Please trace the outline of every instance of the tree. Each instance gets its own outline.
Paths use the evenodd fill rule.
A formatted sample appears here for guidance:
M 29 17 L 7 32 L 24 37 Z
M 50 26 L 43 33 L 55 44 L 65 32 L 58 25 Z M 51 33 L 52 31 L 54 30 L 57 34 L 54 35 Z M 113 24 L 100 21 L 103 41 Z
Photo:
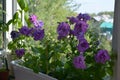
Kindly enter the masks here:
M 68 16 L 75 15 L 76 13 L 72 11 L 71 10 L 69 5 L 68 4 L 70 3 L 67 3 L 67 0 L 30 0 L 29 5 L 30 3 L 30 5 L 29 9 L 30 7 L 29 13 L 32 14 L 36 14 L 39 18 L 40 19 L 44 21 L 45 23 L 45 28 L 48 32 L 49 30 L 55 32 L 56 32 L 56 28 L 58 23 L 56 22 L 61 21 L 62 21 Z M 68 0 L 71 1 L 73 0 Z

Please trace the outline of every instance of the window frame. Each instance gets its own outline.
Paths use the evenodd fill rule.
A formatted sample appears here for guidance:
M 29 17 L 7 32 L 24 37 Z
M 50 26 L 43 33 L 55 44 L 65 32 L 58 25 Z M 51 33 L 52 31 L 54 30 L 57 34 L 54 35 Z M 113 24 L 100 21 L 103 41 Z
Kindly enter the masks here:
M 115 0 L 114 9 L 114 20 L 113 24 L 114 22 L 113 27 L 113 35 L 112 44 L 113 54 L 115 54 L 116 58 L 115 56 L 113 71 L 114 69 L 113 78 L 112 80 L 120 80 L 120 75 L 119 77 L 120 69 L 120 0 Z

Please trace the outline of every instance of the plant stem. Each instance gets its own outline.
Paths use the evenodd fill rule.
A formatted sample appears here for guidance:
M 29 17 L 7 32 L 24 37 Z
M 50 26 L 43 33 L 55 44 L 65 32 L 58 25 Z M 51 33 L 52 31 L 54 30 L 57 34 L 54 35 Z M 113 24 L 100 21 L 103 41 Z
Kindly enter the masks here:
M 71 36 L 70 39 L 70 45 L 72 52 L 73 55 L 75 50 L 74 49 L 74 45 L 72 45 L 72 42 L 74 38 L 74 36 Z
M 48 74 L 48 54 L 49 56 L 48 51 L 48 43 L 46 41 L 46 46 L 47 44 L 46 49 L 46 54 L 45 52 L 46 56 L 46 74 Z

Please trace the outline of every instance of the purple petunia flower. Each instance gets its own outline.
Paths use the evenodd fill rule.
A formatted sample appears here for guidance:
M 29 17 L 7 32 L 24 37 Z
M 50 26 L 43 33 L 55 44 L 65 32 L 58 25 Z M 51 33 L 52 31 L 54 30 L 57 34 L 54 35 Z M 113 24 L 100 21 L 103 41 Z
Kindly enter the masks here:
M 68 23 L 64 22 L 61 22 L 58 26 L 57 30 L 58 36 L 59 38 L 59 36 L 63 37 L 67 37 L 65 36 L 69 35 L 70 31 L 70 27 Z
M 97 54 L 95 56 L 95 61 L 98 63 L 102 63 L 103 65 L 106 61 L 110 60 L 110 57 L 107 50 L 99 50 Z
M 73 35 L 74 35 L 74 31 L 70 29 L 70 33 L 68 34 Z
M 58 36 L 58 40 L 60 40 L 64 38 L 64 36 Z
M 31 31 L 30 30 L 27 26 L 23 26 L 23 27 L 19 29 L 19 32 L 24 35 L 29 36 Z
M 11 38 L 14 39 L 18 38 L 20 35 L 21 34 L 17 31 L 12 31 L 11 34 Z
M 82 40 L 86 38 L 84 38 L 84 34 L 85 33 L 81 32 L 76 36 L 78 40 Z
M 70 23 L 73 24 L 78 22 L 79 21 L 78 18 L 74 17 L 66 17 L 68 18 Z
M 33 14 L 34 15 L 30 15 L 29 20 L 33 23 L 37 21 L 37 16 Z
M 85 13 L 86 14 L 81 14 L 81 13 L 76 17 L 80 20 L 82 20 L 86 22 L 86 21 L 90 20 L 90 16 L 89 15 Z
M 15 52 L 18 57 L 22 57 L 25 53 L 25 49 L 18 49 L 16 50 L 15 51 Z
M 75 24 L 74 31 L 74 35 L 77 36 L 82 32 L 83 33 L 85 33 L 87 31 L 88 25 L 88 24 L 83 21 L 79 21 L 79 22 Z
M 33 33 L 34 40 L 38 41 L 36 40 L 42 40 L 44 37 L 44 28 L 43 30 L 37 29 L 33 32 Z
M 85 69 L 86 68 L 85 59 L 83 55 L 78 55 L 80 56 L 74 57 L 73 62 L 75 68 L 80 69 Z
M 36 29 L 32 27 L 30 29 L 29 27 L 28 36 L 33 36 L 33 34 Z
M 39 20 L 41 21 L 37 21 L 33 23 L 36 29 L 37 28 L 42 29 L 42 28 L 44 25 L 43 21 Z
M 77 47 L 78 51 L 81 52 L 85 52 L 89 47 L 89 42 L 88 44 L 87 40 L 83 39 L 81 39 Z

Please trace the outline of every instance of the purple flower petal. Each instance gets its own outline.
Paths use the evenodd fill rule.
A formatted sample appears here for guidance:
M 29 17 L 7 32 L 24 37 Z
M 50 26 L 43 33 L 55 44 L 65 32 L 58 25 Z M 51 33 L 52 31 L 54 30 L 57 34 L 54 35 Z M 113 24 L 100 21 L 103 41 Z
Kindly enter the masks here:
M 24 35 L 27 36 L 29 36 L 30 32 L 30 30 L 27 26 L 23 26 L 23 27 L 19 29 L 19 32 Z
M 38 41 L 36 40 L 42 40 L 44 37 L 44 30 L 45 29 L 41 30 L 37 29 L 39 30 L 35 30 L 33 34 L 34 40 Z
M 18 57 L 22 57 L 25 53 L 25 49 L 18 49 L 16 50 L 15 51 L 15 52 Z
M 77 48 L 79 52 L 85 52 L 89 47 L 89 42 L 88 44 L 87 40 L 83 39 L 82 38 L 77 47 Z
M 58 36 L 67 37 L 65 36 L 69 35 L 70 31 L 70 27 L 68 23 L 64 22 L 61 22 L 58 26 L 57 30 Z
M 73 24 L 78 22 L 79 21 L 78 18 L 74 17 L 66 17 L 68 18 L 70 23 Z
M 39 20 L 41 21 L 37 21 L 33 23 L 36 29 L 37 28 L 42 29 L 42 28 L 44 25 L 43 21 Z
M 89 15 L 85 13 L 86 14 L 82 14 L 80 13 L 77 17 L 78 19 L 86 22 L 86 21 L 90 20 L 90 16 Z
M 81 32 L 85 33 L 87 31 L 88 25 L 88 24 L 83 21 L 79 21 L 79 22 L 75 24 L 74 31 L 74 35 L 76 36 L 80 34 Z
M 20 35 L 21 34 L 17 31 L 12 31 L 11 34 L 11 38 L 14 39 L 18 38 Z
M 80 40 L 86 39 L 84 38 L 84 34 L 85 33 L 81 32 L 77 35 L 77 39 Z
M 33 23 L 37 21 L 37 16 L 33 14 L 34 15 L 30 15 L 29 20 Z
M 110 60 L 110 57 L 107 50 L 99 50 L 97 54 L 95 56 L 95 61 L 98 63 L 102 63 L 103 65 L 106 61 Z
M 85 59 L 83 55 L 78 55 L 80 56 L 74 57 L 73 62 L 75 68 L 80 69 L 85 69 L 86 68 Z

